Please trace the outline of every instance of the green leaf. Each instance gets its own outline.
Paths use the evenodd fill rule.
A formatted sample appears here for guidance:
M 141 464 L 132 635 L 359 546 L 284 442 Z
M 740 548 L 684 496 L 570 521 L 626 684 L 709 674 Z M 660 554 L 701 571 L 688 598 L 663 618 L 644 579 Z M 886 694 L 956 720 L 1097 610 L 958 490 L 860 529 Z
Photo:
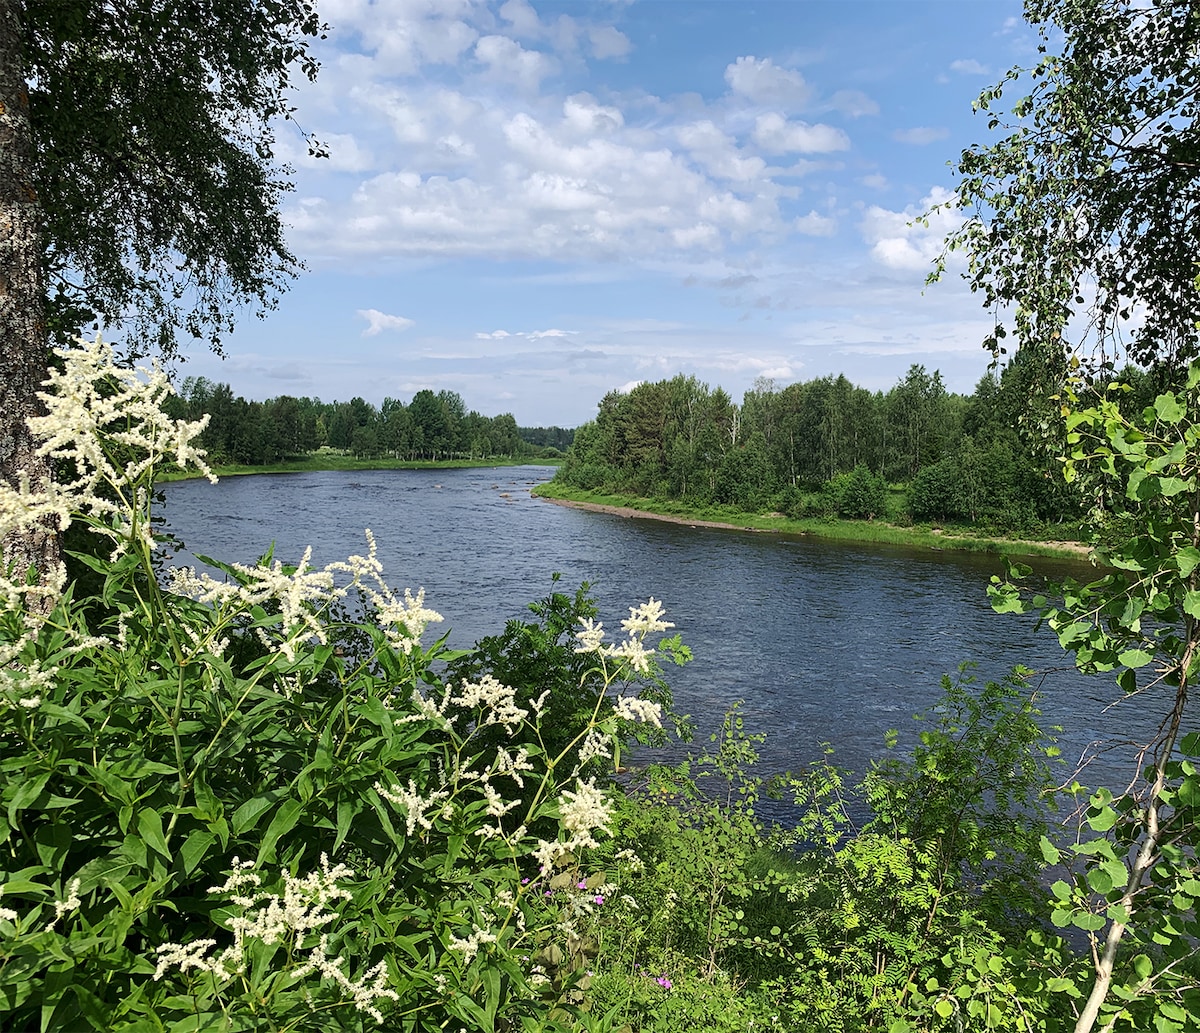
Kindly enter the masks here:
M 1118 655 L 1118 662 L 1123 666 L 1127 668 L 1134 669 L 1143 667 L 1150 663 L 1153 659 L 1153 654 L 1142 649 L 1138 648 L 1132 648 L 1124 651 Z
M 1088 931 L 1096 931 L 1103 928 L 1107 921 L 1104 916 L 1087 912 L 1079 912 L 1072 915 L 1071 924 L 1080 929 Z
M 938 999 L 934 1006 L 934 1010 L 939 1017 L 946 1019 L 950 1017 L 954 1011 L 954 1005 L 949 999 Z
M 258 865 L 272 862 L 275 857 L 275 847 L 278 840 L 295 826 L 304 808 L 303 803 L 295 798 L 288 798 L 279 808 L 268 827 L 264 836 L 257 858 Z
M 1159 420 L 1171 424 L 1175 424 L 1182 420 L 1186 412 L 1185 408 L 1178 400 L 1173 392 L 1168 392 L 1157 397 L 1154 403 L 1154 411 Z
M 1060 852 L 1048 838 L 1048 837 L 1042 834 L 1040 842 L 1040 848 L 1044 859 L 1047 863 L 1052 865 L 1058 863 L 1061 856 Z
M 255 826 L 263 814 L 287 795 L 285 790 L 271 790 L 252 797 L 237 808 L 232 817 L 232 826 L 235 834 L 240 834 Z
M 1187 614 L 1195 618 L 1200 619 L 1200 591 L 1191 590 L 1187 592 L 1182 603 L 1182 607 Z
M 185 875 L 191 875 L 202 860 L 210 847 L 216 840 L 216 836 L 206 829 L 194 829 L 189 835 L 180 849 L 180 859 Z
M 138 812 L 137 821 L 139 833 L 146 844 L 167 859 L 172 859 L 163 832 L 161 817 L 157 811 L 148 807 L 144 807 Z
M 1192 546 L 1186 546 L 1176 551 L 1175 556 L 1181 575 L 1186 578 L 1200 565 L 1200 549 Z

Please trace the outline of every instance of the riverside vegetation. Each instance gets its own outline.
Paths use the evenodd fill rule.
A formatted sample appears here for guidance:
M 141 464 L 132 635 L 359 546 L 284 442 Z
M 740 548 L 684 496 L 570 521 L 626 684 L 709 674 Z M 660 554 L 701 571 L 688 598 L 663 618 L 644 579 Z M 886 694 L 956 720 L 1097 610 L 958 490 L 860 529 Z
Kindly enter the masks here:
M 998 609 L 1039 608 L 1081 665 L 1116 672 L 1124 693 L 1168 692 L 1162 737 L 1146 747 L 1147 777 L 1120 794 L 1070 783 L 1063 798 L 1076 830 L 1054 827 L 1054 750 L 1023 672 L 980 687 L 966 670 L 948 679 L 911 756 L 886 755 L 855 781 L 828 756 L 768 782 L 754 770 L 757 739 L 732 706 L 721 733 L 686 764 L 613 778 L 630 744 L 667 734 L 672 702 L 658 659 L 686 662 L 688 653 L 653 599 L 633 608 L 612 640 L 585 592 L 551 594 L 523 621 L 461 653 L 423 639 L 438 616 L 417 596 L 387 587 L 368 531 L 365 554 L 328 567 L 218 564 L 226 580 L 160 568 L 153 519 L 153 474 L 167 463 L 204 465 L 193 444 L 202 424 L 169 419 L 165 376 L 117 369 L 100 341 L 63 350 L 31 429 L 61 471 L 56 490 L 3 489 L 4 531 L 42 520 L 86 533 L 76 578 L 6 576 L 1 617 L 0 1002 L 6 1028 L 56 1030 L 684 1030 L 927 1030 L 1196 1029 L 1200 1010 L 1194 806 L 1200 801 L 1200 735 L 1184 733 L 1184 706 L 1200 643 L 1200 530 L 1190 516 L 1200 492 L 1200 369 L 1131 421 L 1113 398 L 1068 394 L 1069 474 L 1105 503 L 1096 526 L 1124 525 L 1126 544 L 1106 554 L 1113 571 L 1089 586 L 1067 584 L 1057 605 L 996 580 Z M 764 828 L 754 806 L 767 791 L 795 802 L 790 828 Z

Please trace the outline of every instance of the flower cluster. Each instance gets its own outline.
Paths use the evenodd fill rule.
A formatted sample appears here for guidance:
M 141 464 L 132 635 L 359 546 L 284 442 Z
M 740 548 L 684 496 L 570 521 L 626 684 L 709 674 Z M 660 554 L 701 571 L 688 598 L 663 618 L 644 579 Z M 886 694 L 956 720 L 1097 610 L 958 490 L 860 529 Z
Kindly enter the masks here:
M 632 670 L 640 674 L 647 674 L 650 669 L 649 657 L 654 653 L 654 649 L 646 649 L 643 643 L 646 635 L 674 627 L 673 623 L 662 620 L 663 608 L 661 601 L 650 598 L 647 603 L 630 608 L 630 617 L 622 620 L 622 627 L 628 637 L 620 643 L 605 644 L 603 624 L 589 618 L 581 621 L 581 629 L 576 633 L 579 644 L 576 648 L 577 653 L 596 653 L 602 656 L 626 660 Z
M 212 477 L 200 451 L 192 445 L 207 421 L 176 421 L 167 416 L 161 404 L 173 390 L 161 368 L 119 369 L 111 346 L 98 337 L 93 341 L 78 339 L 75 347 L 54 350 L 61 367 L 51 370 L 40 395 L 47 415 L 31 417 L 27 423 L 39 443 L 37 453 L 50 459 L 59 470 L 69 470 L 66 481 L 34 483 L 27 471 L 17 471 L 16 484 L 0 481 L 0 543 L 65 531 L 76 517 L 83 517 L 92 531 L 112 542 L 114 558 L 136 541 L 149 550 L 154 547 L 149 518 L 148 471 L 171 458 L 181 467 L 193 464 Z M 22 632 L 0 637 L 0 707 L 37 707 L 57 672 L 34 657 L 31 647 L 39 629 L 66 589 L 66 568 L 60 563 L 27 581 L 25 569 L 6 570 L 0 562 L 0 613 L 19 616 Z
M 424 607 L 424 589 L 414 597 L 407 588 L 401 600 L 386 586 L 374 536 L 367 528 L 368 556 L 356 555 L 318 569 L 311 567 L 312 548 L 306 549 L 297 567 L 288 571 L 279 560 L 270 565 L 229 564 L 237 577 L 236 582 L 218 579 L 189 567 L 168 570 L 168 586 L 173 593 L 231 613 L 244 612 L 247 608 L 271 603 L 278 608 L 281 618 L 277 642 L 272 642 L 264 628 L 258 630 L 268 646 L 276 645 L 286 658 L 294 661 L 297 649 L 304 641 L 326 642 L 326 635 L 322 612 L 328 605 L 357 591 L 371 603 L 376 619 L 387 636 L 390 645 L 406 655 L 419 646 L 427 624 L 443 620 L 440 614 Z M 339 575 L 350 575 L 347 581 Z
M 387 967 L 382 961 L 353 981 L 344 971 L 345 960 L 328 958 L 329 934 L 322 931 L 316 945 L 305 947 L 310 934 L 324 929 L 339 916 L 330 906 L 339 900 L 352 900 L 351 892 L 337 885 L 337 880 L 353 878 L 354 872 L 342 864 L 330 865 L 327 855 L 321 854 L 321 869 L 303 877 L 292 877 L 286 870 L 282 872 L 283 894 L 260 890 L 262 880 L 253 863 L 234 858 L 231 874 L 223 885 L 210 888 L 209 894 L 225 896 L 243 911 L 227 920 L 234 942 L 213 954 L 217 940 L 209 938 L 193 940 L 186 944 L 168 943 L 157 948 L 158 963 L 153 978 L 159 981 L 170 968 L 206 972 L 223 979 L 245 973 L 251 940 L 267 945 L 288 944 L 294 952 L 304 951 L 305 961 L 289 974 L 292 979 L 300 979 L 314 972 L 335 984 L 361 1010 L 380 1022 L 384 1019 L 376 1003 L 381 1000 L 399 1000 L 399 994 L 387 986 Z

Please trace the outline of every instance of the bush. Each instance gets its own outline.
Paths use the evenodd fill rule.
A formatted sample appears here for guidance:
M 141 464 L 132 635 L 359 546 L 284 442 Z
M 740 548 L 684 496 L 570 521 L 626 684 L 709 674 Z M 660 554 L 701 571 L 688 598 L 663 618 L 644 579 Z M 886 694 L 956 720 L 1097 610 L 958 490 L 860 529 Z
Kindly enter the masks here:
M 382 1021 L 392 1030 L 552 1028 L 570 1020 L 567 983 L 547 977 L 544 952 L 568 949 L 571 913 L 557 893 L 604 837 L 613 807 L 605 786 L 580 768 L 611 751 L 631 723 L 659 723 L 659 705 L 619 691 L 628 679 L 656 676 L 648 636 L 669 628 L 654 600 L 631 611 L 624 640 L 613 644 L 590 619 L 581 624 L 572 653 L 588 713 L 548 745 L 540 733 L 548 698 L 522 696 L 486 671 L 443 684 L 436 672 L 444 646 L 423 644 L 425 629 L 441 618 L 409 591 L 399 596 L 386 585 L 369 531 L 366 553 L 317 571 L 307 564 L 220 565 L 226 581 L 177 569 L 165 586 L 155 577 L 151 480 L 164 461 L 204 463 L 190 445 L 204 424 L 172 423 L 160 410 L 170 386 L 157 370 L 147 380 L 113 367 L 111 350 L 100 341 L 60 352 L 64 367 L 49 382 L 49 416 L 32 422 L 48 454 L 72 468 L 75 478 L 52 493 L 0 486 L 0 538 L 44 521 L 83 525 L 107 545 L 105 558 L 83 557 L 102 580 L 101 599 L 76 598 L 60 570 L 29 586 L 10 571 L 0 584 L 0 844 L 0 1010 L 7 1030 L 355 1030 Z M 354 592 L 366 598 L 374 620 L 341 621 L 335 607 Z
M 849 519 L 871 519 L 885 511 L 887 498 L 887 485 L 883 478 L 871 472 L 866 466 L 859 464 L 852 472 L 838 475 L 826 483 L 822 491 L 828 500 L 830 508 L 840 516 Z

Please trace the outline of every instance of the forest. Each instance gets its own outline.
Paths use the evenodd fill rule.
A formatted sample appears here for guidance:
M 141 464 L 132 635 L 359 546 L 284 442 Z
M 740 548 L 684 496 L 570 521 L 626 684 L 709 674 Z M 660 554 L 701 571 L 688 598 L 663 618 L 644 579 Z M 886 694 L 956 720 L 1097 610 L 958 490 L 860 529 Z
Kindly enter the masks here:
M 1046 417 L 1049 401 L 1030 407 L 1038 370 L 1032 356 L 1021 355 L 998 371 L 987 372 L 970 396 L 948 392 L 939 373 L 915 364 L 887 393 L 856 387 L 842 374 L 783 386 L 761 378 L 737 406 L 726 391 L 683 375 L 605 395 L 594 420 L 580 427 L 555 480 L 571 487 L 644 498 L 675 500 L 697 507 L 724 506 L 743 512 L 776 511 L 794 519 L 824 515 L 970 524 L 999 533 L 1029 534 L 1081 518 L 1085 499 L 1058 475 L 1063 441 Z M 1144 408 L 1170 373 L 1130 367 L 1111 377 L 1130 388 L 1121 395 L 1123 409 L 1131 414 Z M 899 505 L 890 500 L 889 485 L 904 487 Z
M 229 384 L 212 382 L 203 377 L 187 377 L 167 405 L 176 419 L 196 420 L 208 415 L 208 423 L 199 441 L 215 465 L 265 465 L 311 453 L 325 447 L 365 459 L 385 457 L 415 461 L 480 460 L 495 458 L 556 458 L 572 442 L 572 431 L 556 427 L 519 428 L 511 414 L 488 417 L 468 408 L 457 391 L 420 389 L 408 403 L 388 397 L 377 407 L 357 396 L 346 402 L 323 402 L 315 398 L 282 395 L 259 402 L 235 396 Z

